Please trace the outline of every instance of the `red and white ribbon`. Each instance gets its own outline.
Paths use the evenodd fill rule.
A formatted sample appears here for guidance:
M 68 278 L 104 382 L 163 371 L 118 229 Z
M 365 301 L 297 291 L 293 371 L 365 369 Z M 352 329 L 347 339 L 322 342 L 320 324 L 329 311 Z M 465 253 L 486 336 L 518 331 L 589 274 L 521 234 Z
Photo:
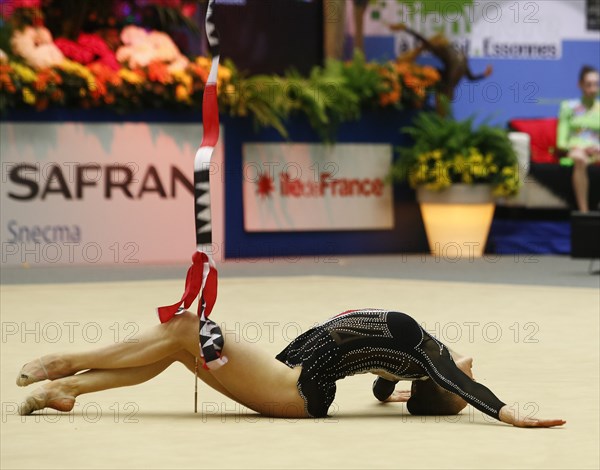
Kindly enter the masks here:
M 210 197 L 210 165 L 212 156 L 219 137 L 219 117 L 217 95 L 217 77 L 220 57 L 218 33 L 214 21 L 214 0 L 209 0 L 205 23 L 207 37 L 212 57 L 211 68 L 203 96 L 203 139 L 194 159 L 194 184 L 196 240 L 197 250 L 192 257 L 192 265 L 188 270 L 184 293 L 180 301 L 172 305 L 158 308 L 158 313 L 161 323 L 169 321 L 179 312 L 189 307 L 199 295 L 198 312 L 200 319 L 200 341 L 201 353 L 204 359 L 204 369 L 216 369 L 226 363 L 226 358 L 221 355 L 223 340 L 220 330 L 214 323 L 208 319 L 217 298 L 218 273 L 211 255 L 213 249 L 212 240 L 211 208 Z

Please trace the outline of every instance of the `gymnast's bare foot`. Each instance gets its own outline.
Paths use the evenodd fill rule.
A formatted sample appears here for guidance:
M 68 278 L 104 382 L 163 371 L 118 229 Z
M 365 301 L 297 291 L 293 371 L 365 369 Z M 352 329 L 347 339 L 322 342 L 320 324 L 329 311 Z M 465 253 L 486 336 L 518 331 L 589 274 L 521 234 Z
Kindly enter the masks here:
M 75 402 L 75 398 L 74 394 L 66 384 L 57 382 L 53 382 L 42 386 L 33 391 L 25 400 L 21 405 L 19 412 L 20 415 L 29 415 L 34 411 L 46 408 L 51 408 L 63 412 L 67 412 L 73 409 Z
M 47 355 L 41 358 L 36 359 L 24 365 L 19 373 L 16 382 L 17 386 L 25 386 L 44 380 L 53 380 L 70 375 L 71 373 L 68 361 L 56 354 L 54 355 Z

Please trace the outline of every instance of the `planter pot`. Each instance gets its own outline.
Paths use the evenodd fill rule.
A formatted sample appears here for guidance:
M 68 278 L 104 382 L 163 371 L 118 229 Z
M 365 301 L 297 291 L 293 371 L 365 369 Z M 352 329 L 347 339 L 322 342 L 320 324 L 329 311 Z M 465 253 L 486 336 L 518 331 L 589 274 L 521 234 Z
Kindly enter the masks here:
M 455 184 L 442 191 L 432 191 L 422 188 L 417 188 L 417 198 L 419 202 L 431 253 L 437 256 L 452 259 L 481 257 L 484 251 L 487 238 L 493 217 L 495 205 L 491 185 L 479 184 L 475 185 Z

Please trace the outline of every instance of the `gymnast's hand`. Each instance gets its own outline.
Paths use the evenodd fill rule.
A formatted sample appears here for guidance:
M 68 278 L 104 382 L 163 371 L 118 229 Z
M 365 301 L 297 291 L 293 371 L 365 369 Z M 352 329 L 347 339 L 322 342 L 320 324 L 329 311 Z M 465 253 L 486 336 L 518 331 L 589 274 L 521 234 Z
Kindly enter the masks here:
M 411 395 L 411 391 L 409 390 L 403 390 L 399 391 L 394 391 L 388 398 L 383 401 L 385 402 L 406 402 L 410 399 Z
M 500 410 L 499 417 L 502 422 L 518 427 L 541 427 L 545 428 L 564 425 L 566 421 L 559 419 L 539 419 L 528 417 L 519 417 L 515 410 L 505 405 Z

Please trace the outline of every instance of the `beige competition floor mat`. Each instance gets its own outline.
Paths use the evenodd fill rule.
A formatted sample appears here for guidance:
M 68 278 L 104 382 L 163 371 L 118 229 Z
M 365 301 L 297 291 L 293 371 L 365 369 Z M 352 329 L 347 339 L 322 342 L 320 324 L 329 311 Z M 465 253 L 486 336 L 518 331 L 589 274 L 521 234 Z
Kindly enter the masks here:
M 158 322 L 154 307 L 174 302 L 182 295 L 182 281 L 8 286 L 1 288 L 2 343 L 1 366 L 2 385 L 1 468 L 84 468 L 474 468 L 599 468 L 599 294 L 597 289 L 320 277 L 290 277 L 282 278 L 223 278 L 213 319 L 225 323 L 225 334 L 233 330 L 275 354 L 291 339 L 314 324 L 349 308 L 373 307 L 405 311 L 454 350 L 474 356 L 474 378 L 490 387 L 502 400 L 533 416 L 567 419 L 563 429 L 517 429 L 489 419 L 469 406 L 456 417 L 410 417 L 403 404 L 380 404 L 371 396 L 372 375 L 360 375 L 338 382 L 338 392 L 329 418 L 316 420 L 285 420 L 260 417 L 199 383 L 200 412 L 193 414 L 194 377 L 178 363 L 150 382 L 137 386 L 81 396 L 73 413 L 59 414 L 53 412 L 23 418 L 17 415 L 17 406 L 29 390 L 16 387 L 15 378 L 22 364 L 48 352 L 89 349 L 119 341 L 135 339 L 135 333 Z

